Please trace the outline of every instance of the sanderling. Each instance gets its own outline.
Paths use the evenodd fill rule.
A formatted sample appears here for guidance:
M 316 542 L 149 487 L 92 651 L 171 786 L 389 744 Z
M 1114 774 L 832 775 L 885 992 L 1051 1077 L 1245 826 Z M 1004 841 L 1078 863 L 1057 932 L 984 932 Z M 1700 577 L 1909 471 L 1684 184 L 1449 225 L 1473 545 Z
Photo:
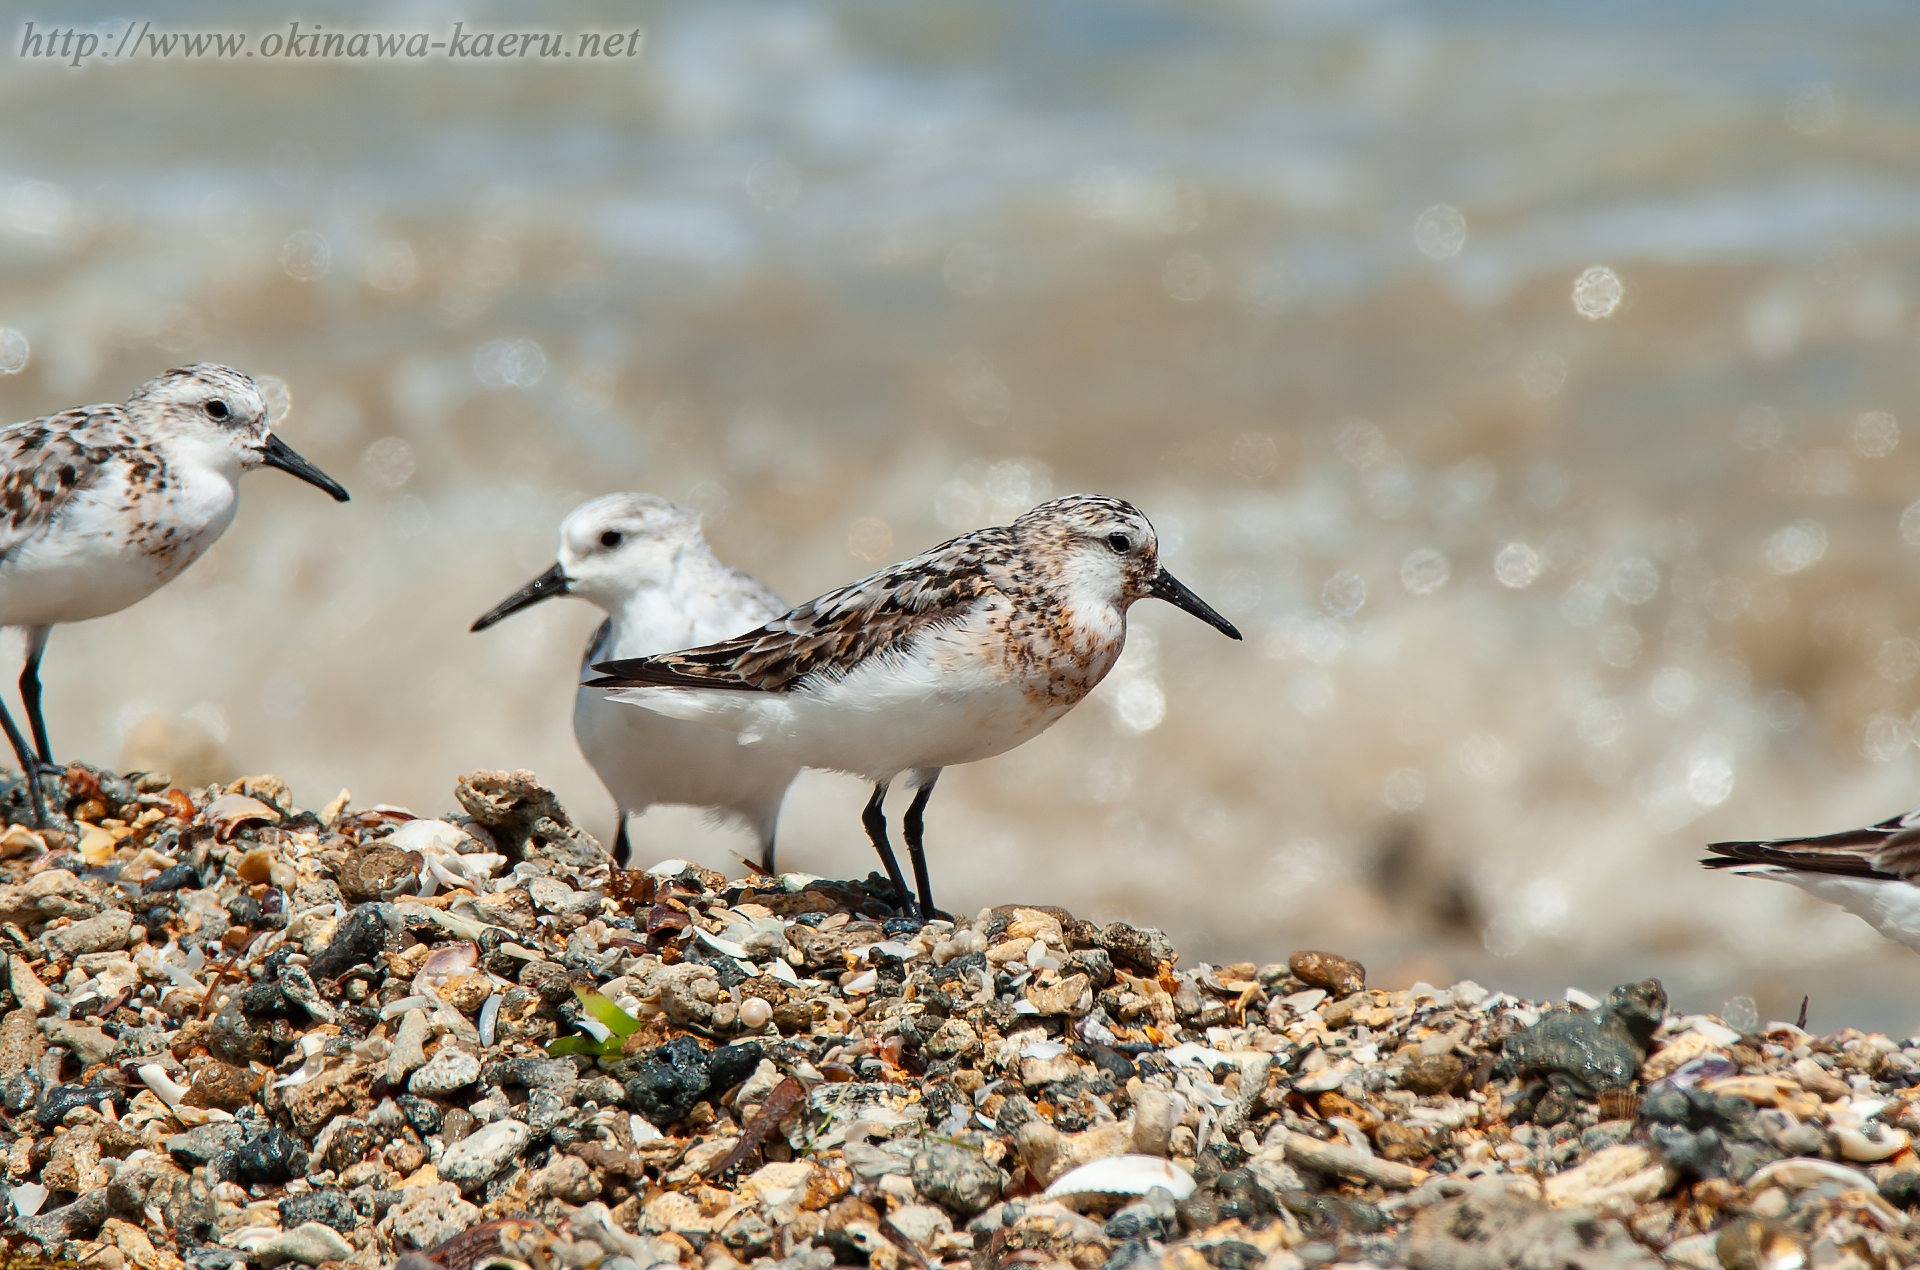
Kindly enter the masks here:
M 176 577 L 218 539 L 236 515 L 238 476 L 261 466 L 280 468 L 346 502 L 348 491 L 292 450 L 270 430 L 266 402 L 254 380 L 223 365 L 200 363 L 167 371 L 144 384 L 123 405 L 101 404 L 70 410 L 0 429 L 0 625 L 25 629 L 26 659 L 19 686 L 36 748 L 31 750 L 2 704 L 0 718 L 27 780 L 38 825 L 47 823 L 40 775 L 53 767 L 40 701 L 39 666 L 51 626 L 112 614 L 141 600 Z
M 472 624 L 477 632 L 541 600 L 568 593 L 590 601 L 609 615 L 589 641 L 582 665 L 619 658 L 635 658 L 705 644 L 759 626 L 787 608 L 761 581 L 719 562 L 705 542 L 696 513 L 646 494 L 612 494 L 582 504 L 563 521 L 558 563 Z M 614 856 L 624 866 L 632 861 L 626 818 L 659 803 L 700 806 L 743 819 L 759 838 L 762 867 L 774 871 L 776 817 L 800 765 L 782 755 L 742 747 L 730 732 L 620 706 L 598 692 L 581 687 L 574 703 L 574 728 L 579 747 L 616 802 L 618 819 Z
M 807 766 L 856 774 L 875 783 L 862 821 L 905 908 L 914 907 L 888 839 L 882 801 L 892 781 L 906 771 L 916 793 L 903 822 L 922 918 L 934 913 L 922 842 L 924 809 L 942 768 L 998 755 L 1034 737 L 1061 718 L 1102 680 L 1122 652 L 1128 607 L 1146 596 L 1167 600 L 1239 640 L 1238 630 L 1160 566 L 1155 529 L 1136 508 L 1116 498 L 1077 494 L 1043 503 L 1009 525 L 978 530 L 811 601 L 747 634 L 688 651 L 594 664 L 605 677 L 586 682 L 618 700 L 736 731 L 742 744 L 787 754 Z
M 1700 862 L 1710 868 L 1791 883 L 1812 895 L 1842 907 L 1869 923 L 1884 936 L 1920 951 L 1920 811 L 1913 811 L 1867 827 L 1813 838 L 1713 843 L 1707 848 L 1717 856 Z

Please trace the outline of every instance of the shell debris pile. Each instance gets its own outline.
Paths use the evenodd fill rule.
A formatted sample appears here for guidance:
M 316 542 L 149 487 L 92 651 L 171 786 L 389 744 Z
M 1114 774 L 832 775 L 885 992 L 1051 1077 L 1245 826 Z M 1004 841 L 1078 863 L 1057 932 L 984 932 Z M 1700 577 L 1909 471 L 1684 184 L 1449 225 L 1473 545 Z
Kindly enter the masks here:
M 1878 1267 L 1918 1262 L 1920 1044 L 1848 1031 L 1821 1038 L 1779 1022 L 1743 1032 L 1711 1016 L 1674 1017 L 1655 979 L 1560 1003 L 1526 1002 L 1470 984 L 1381 992 L 1350 959 L 1307 950 L 1270 965 L 1186 966 L 1162 932 L 1036 905 L 998 905 L 964 921 L 892 921 L 885 881 L 722 875 L 682 861 L 620 872 L 530 773 L 475 772 L 457 783 L 458 815 L 429 820 L 389 806 L 302 811 L 274 776 L 194 791 L 74 766 L 58 785 L 61 829 L 0 834 L 0 1141 L 13 1246 L 107 1270 L 302 1265 L 448 1270 L 643 1270 L 655 1266 L 1008 1270 L 1012 1266 L 1273 1270 L 1324 1265 Z

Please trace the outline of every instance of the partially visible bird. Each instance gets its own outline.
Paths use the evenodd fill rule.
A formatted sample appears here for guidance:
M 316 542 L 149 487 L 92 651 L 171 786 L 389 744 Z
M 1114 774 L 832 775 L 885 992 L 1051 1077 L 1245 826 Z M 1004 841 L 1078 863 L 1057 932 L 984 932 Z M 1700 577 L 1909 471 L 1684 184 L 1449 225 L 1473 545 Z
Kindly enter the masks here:
M 41 776 L 54 769 L 41 707 L 40 665 L 51 626 L 109 615 L 140 601 L 179 575 L 219 538 L 236 515 L 239 476 L 262 466 L 278 468 L 316 486 L 343 503 L 349 493 L 273 434 L 263 393 L 251 378 L 224 365 L 198 363 L 169 370 L 145 383 L 122 405 L 102 404 L 68 410 L 0 430 L 0 625 L 24 628 L 27 654 L 19 685 L 33 740 L 32 750 L 2 705 L 0 719 L 27 781 L 37 824 L 47 823 Z
M 1810 838 L 1712 843 L 1707 848 L 1718 856 L 1700 861 L 1705 867 L 1789 883 L 1819 898 L 1838 905 L 1869 923 L 1881 934 L 1920 952 L 1920 811 L 1914 811 L 1859 829 Z
M 1122 652 L 1129 606 L 1146 597 L 1167 600 L 1239 640 L 1239 632 L 1163 568 L 1153 525 L 1131 504 L 1107 496 L 1073 495 L 1039 505 L 1009 525 L 976 530 L 816 599 L 735 638 L 665 655 L 593 661 L 601 676 L 586 685 L 657 713 L 729 729 L 746 747 L 815 767 L 859 775 L 875 784 L 862 821 L 904 908 L 915 906 L 888 839 L 882 799 L 904 771 L 917 791 L 903 823 L 922 919 L 935 912 L 923 849 L 923 813 L 942 768 L 999 755 L 1034 737 L 1064 716 L 1104 678 Z
M 583 663 L 637 657 L 711 642 L 757 626 L 785 609 L 778 597 L 756 578 L 719 562 L 705 541 L 697 514 L 649 494 L 618 493 L 591 500 L 572 511 L 561 526 L 558 563 L 473 623 L 472 631 L 483 630 L 507 616 L 556 595 L 577 595 L 608 614 L 588 643 Z M 580 749 L 616 802 L 618 819 L 614 855 L 623 866 L 632 862 L 627 818 L 660 804 L 698 805 L 743 822 L 758 838 L 762 868 L 774 872 L 776 826 L 782 801 L 800 766 L 784 756 L 742 748 L 730 732 L 622 706 L 593 690 L 579 688 L 574 703 L 574 729 Z

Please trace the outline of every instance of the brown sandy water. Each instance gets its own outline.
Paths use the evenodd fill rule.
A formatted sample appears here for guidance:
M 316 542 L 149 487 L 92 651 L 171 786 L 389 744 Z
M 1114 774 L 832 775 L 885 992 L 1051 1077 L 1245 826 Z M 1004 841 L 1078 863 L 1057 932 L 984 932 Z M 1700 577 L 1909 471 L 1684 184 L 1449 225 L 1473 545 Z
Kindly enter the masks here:
M 719 551 L 795 601 L 1054 493 L 1092 489 L 1133 498 L 1161 527 L 1168 565 L 1249 634 L 1238 646 L 1165 606 L 1142 606 L 1121 669 L 1080 712 L 1018 754 L 950 773 L 929 817 L 941 901 L 961 912 L 1014 896 L 1160 925 L 1216 961 L 1326 944 L 1366 959 L 1383 983 L 1474 975 L 1526 993 L 1662 973 L 1688 1010 L 1751 995 L 1767 1018 L 1814 994 L 1814 1024 L 1916 1025 L 1912 955 L 1786 887 L 1699 870 L 1704 841 L 1845 828 L 1920 802 L 1920 617 L 1910 584 L 1920 562 L 1914 380 L 1920 112 L 1902 63 L 1915 23 L 1896 7 L 1711 6 L 1682 21 L 1636 4 L 1585 17 L 1570 7 L 842 5 L 644 5 L 648 51 L 632 65 L 0 65 L 0 317 L 33 351 L 0 388 L 7 419 L 124 394 L 163 365 L 212 357 L 287 385 L 286 437 L 355 492 L 345 509 L 271 473 L 251 478 L 235 529 L 178 584 L 129 612 L 58 633 L 45 672 L 60 755 L 283 772 L 310 804 L 338 789 L 436 811 L 471 767 L 534 767 L 601 833 L 612 810 L 571 743 L 569 684 L 595 612 L 554 603 L 477 637 L 467 623 L 551 562 L 558 519 L 584 497 L 632 487 L 701 506 Z M 783 860 L 824 875 L 868 870 L 855 782 L 809 774 L 783 818 Z M 724 864 L 745 839 L 669 812 L 635 825 L 643 853 Z M 1583 317 L 1574 283 L 1596 265 L 1620 280 L 1618 307 Z M 634 14 L 560 6 L 555 30 L 616 26 Z M 243 29 L 257 18 L 206 6 L 170 23 Z M 365 12 L 369 26 L 446 23 Z

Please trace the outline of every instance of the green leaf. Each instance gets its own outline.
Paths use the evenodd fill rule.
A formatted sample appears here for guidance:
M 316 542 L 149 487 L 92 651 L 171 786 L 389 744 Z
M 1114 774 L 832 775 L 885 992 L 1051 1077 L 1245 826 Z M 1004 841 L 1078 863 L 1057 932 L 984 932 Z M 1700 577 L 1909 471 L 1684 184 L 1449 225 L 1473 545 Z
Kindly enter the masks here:
M 549 1043 L 546 1051 L 549 1057 L 560 1057 L 573 1054 L 585 1054 L 598 1057 L 606 1053 L 605 1044 L 590 1036 L 572 1035 L 559 1038 Z
M 640 1030 L 642 1024 L 606 997 L 596 992 L 576 986 L 574 990 L 587 1010 L 594 1018 L 613 1032 L 615 1036 L 622 1039 Z

